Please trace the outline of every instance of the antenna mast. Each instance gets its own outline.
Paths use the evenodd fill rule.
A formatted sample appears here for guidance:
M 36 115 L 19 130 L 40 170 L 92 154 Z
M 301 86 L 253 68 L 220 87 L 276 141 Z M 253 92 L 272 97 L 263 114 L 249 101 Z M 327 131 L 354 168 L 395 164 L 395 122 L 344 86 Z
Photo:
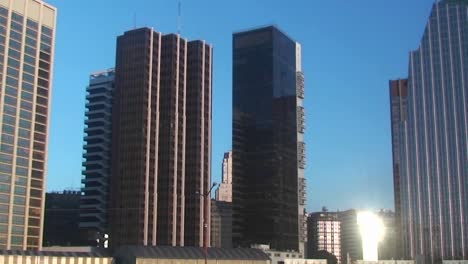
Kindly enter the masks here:
M 178 7 L 177 22 L 177 33 L 180 34 L 181 30 L 181 0 L 178 0 Z

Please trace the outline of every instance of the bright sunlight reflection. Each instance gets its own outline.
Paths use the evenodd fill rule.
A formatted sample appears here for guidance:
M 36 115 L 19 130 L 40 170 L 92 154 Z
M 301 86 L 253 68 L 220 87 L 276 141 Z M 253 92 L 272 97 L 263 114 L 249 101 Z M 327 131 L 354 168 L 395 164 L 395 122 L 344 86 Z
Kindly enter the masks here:
M 362 239 L 363 257 L 363 261 L 378 261 L 378 243 L 383 239 L 384 233 L 384 226 L 382 221 L 376 214 L 367 211 L 363 211 L 358 213 L 357 220 Z

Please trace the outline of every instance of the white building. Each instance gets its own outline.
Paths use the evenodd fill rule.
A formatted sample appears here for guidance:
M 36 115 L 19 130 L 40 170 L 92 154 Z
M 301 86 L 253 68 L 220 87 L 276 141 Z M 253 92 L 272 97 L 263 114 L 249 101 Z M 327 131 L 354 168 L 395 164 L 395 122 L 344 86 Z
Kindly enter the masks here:
M 357 259 L 356 264 L 414 264 L 415 262 L 411 260 L 386 260 L 372 261 L 368 261 L 358 260 Z

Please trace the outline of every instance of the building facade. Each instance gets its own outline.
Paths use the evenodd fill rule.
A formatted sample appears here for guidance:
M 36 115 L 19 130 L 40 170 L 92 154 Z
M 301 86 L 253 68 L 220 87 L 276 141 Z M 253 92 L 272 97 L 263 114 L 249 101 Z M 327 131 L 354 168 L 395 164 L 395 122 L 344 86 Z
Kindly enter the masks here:
M 212 47 L 203 41 L 188 41 L 175 34 L 164 35 L 149 28 L 142 28 L 129 31 L 118 37 L 115 80 L 115 93 L 113 107 L 113 122 L 111 194 L 111 226 L 110 242 L 113 247 L 121 245 L 169 245 L 176 246 L 209 244 L 209 216 L 206 229 L 203 225 L 204 213 L 209 214 L 210 203 L 203 200 L 210 198 L 205 193 L 210 189 L 211 175 L 211 123 Z M 122 225 L 130 228 L 121 229 Z
M 233 239 L 234 245 L 247 247 L 253 244 L 269 244 L 272 249 L 283 251 L 292 250 L 303 252 L 306 239 L 305 192 L 305 149 L 304 136 L 305 122 L 303 102 L 304 94 L 304 80 L 301 68 L 301 46 L 274 26 L 271 26 L 233 34 L 233 215 L 234 223 Z
M 444 260 L 459 260 L 468 258 L 468 178 L 468 146 L 468 107 L 468 75 L 465 71 L 468 67 L 468 2 L 464 0 L 443 0 L 434 2 L 430 16 L 419 47 L 410 53 L 407 95 L 406 102 L 406 118 L 400 126 L 398 132 L 402 139 L 398 144 L 393 143 L 400 155 L 399 165 L 400 185 L 400 208 L 396 207 L 400 218 L 402 257 L 409 259 L 414 259 L 419 263 L 440 263 Z
M 80 234 L 79 223 L 79 213 L 81 192 L 66 190 L 62 192 L 52 192 L 46 193 L 44 226 L 43 243 L 43 247 L 58 246 L 78 246 L 83 245 L 84 242 Z
M 384 227 L 383 235 L 384 233 L 383 239 L 379 242 L 378 251 L 378 256 L 379 260 L 396 260 L 401 259 L 397 252 L 397 236 L 396 217 L 394 212 L 390 210 L 381 210 L 375 214 L 381 219 Z
M 357 220 L 357 210 L 352 209 L 338 213 L 341 224 L 341 263 L 346 264 L 354 264 L 356 260 L 363 260 L 362 241 Z
M 314 259 L 318 252 L 323 250 L 328 252 L 334 255 L 337 259 L 339 264 L 341 263 L 341 221 L 339 220 L 339 216 L 337 212 L 330 212 L 323 210 L 322 212 L 318 212 L 309 214 L 308 217 L 307 228 L 308 226 L 307 253 L 307 258 Z
M 232 248 L 232 203 L 228 202 L 215 200 L 211 200 L 212 203 L 211 208 L 211 246 L 219 248 Z
M 56 8 L 38 0 L 0 0 L 0 124 L 1 128 L 0 151 L 0 249 L 41 249 L 42 241 L 45 195 L 45 183 L 49 121 L 49 114 L 54 52 L 56 16 Z
M 231 151 L 224 153 L 224 155 L 222 163 L 222 181 L 216 191 L 216 199 L 217 201 L 221 201 L 232 202 L 232 151 Z
M 83 196 L 81 196 L 80 211 L 80 227 L 83 237 L 88 240 L 90 245 L 96 245 L 96 239 L 103 236 L 108 233 L 109 181 L 111 170 L 112 127 L 112 104 L 115 73 L 114 69 L 109 69 L 104 71 L 96 72 L 90 75 L 89 87 L 87 87 L 84 138 L 83 170 L 82 187 Z

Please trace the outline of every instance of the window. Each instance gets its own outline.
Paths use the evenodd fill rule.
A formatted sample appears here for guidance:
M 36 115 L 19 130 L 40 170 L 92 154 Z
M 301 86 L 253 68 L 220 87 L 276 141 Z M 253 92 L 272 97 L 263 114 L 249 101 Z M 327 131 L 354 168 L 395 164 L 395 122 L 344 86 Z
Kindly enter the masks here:
M 6 104 L 12 105 L 16 105 L 16 98 L 11 96 L 5 96 L 5 100 L 4 98 Z
M 0 182 L 9 183 L 10 183 L 11 179 L 11 177 L 9 175 L 0 173 Z
M 17 186 L 15 188 L 15 195 L 26 195 L 26 189 L 25 187 Z M 24 215 L 24 211 L 23 209 L 23 213 Z
M 16 118 L 13 116 L 8 115 L 4 115 L 3 120 L 4 123 L 10 125 L 14 126 L 16 121 Z M 9 143 L 12 144 L 13 144 L 13 142 Z
M 21 41 L 22 34 L 12 30 L 10 32 L 10 38 L 13 39 L 20 41 Z M 16 23 L 12 22 L 12 26 Z M 17 30 L 20 31 L 22 30 Z
M 13 145 L 14 143 L 14 136 L 6 134 L 3 134 L 2 137 L 2 141 L 3 143 L 7 143 Z
M 25 53 L 29 55 L 34 56 L 36 55 L 36 49 L 28 46 L 25 46 Z
M 10 195 L 8 194 L 0 194 L 0 202 L 3 203 L 9 203 L 9 201 Z
M 0 192 L 5 193 L 9 193 L 10 191 L 10 185 L 8 184 L 0 184 Z
M 14 204 L 17 205 L 23 205 L 23 207 L 26 203 L 25 197 L 18 196 L 14 196 Z
M 24 138 L 28 138 L 30 137 L 30 133 L 28 129 L 25 129 L 19 128 L 19 136 Z M 24 111 L 27 113 L 29 112 Z M 21 117 L 23 117 L 22 115 Z
M 28 63 L 28 64 L 35 65 L 35 58 L 31 56 L 25 55 L 24 56 L 24 61 Z
M 32 113 L 25 110 L 21 110 L 20 113 L 20 117 L 26 119 L 30 120 L 32 117 Z M 28 135 L 27 137 L 29 137 Z
M 24 82 L 23 81 L 22 88 L 22 89 L 29 92 L 33 92 L 34 88 L 32 84 Z
M 13 87 L 17 87 L 18 85 L 18 80 L 10 77 L 7 77 L 6 81 L 7 85 L 9 85 Z
M 12 161 L 12 155 L 0 153 L 0 162 L 9 163 L 13 162 Z
M 16 175 L 21 176 L 25 176 L 25 178 L 28 174 L 28 169 L 23 167 L 17 167 L 16 170 Z M 26 184 L 26 177 L 24 180 L 24 184 Z M 17 177 L 17 181 L 18 183 L 18 178 L 19 178 L 21 177 Z
M 17 89 L 13 87 L 9 86 L 6 86 L 6 88 L 5 93 L 8 95 L 12 95 L 10 96 L 16 97 L 17 95 Z
M 34 83 L 34 76 L 30 74 L 29 74 L 26 72 L 24 72 L 23 75 L 23 80 L 31 83 Z
M 27 20 L 27 27 L 34 29 L 38 30 L 37 29 L 38 27 L 38 23 L 32 20 L 28 19 Z
M 34 67 L 27 64 L 24 64 L 23 68 L 25 72 L 26 72 L 33 75 L 35 74 L 35 69 Z
M 13 49 L 9 49 L 8 51 L 9 51 L 8 53 L 10 58 L 13 58 L 18 60 L 20 59 L 20 55 L 19 51 L 17 51 Z
M 12 234 L 19 235 L 23 235 L 24 231 L 24 226 L 12 226 Z
M 17 245 L 22 245 L 23 243 L 23 237 L 21 236 L 12 236 L 11 239 L 11 243 Z M 16 222 L 14 221 L 13 221 L 14 223 Z M 24 222 L 21 223 L 24 224 Z M 15 218 L 14 219 L 15 221 Z M 19 219 L 18 220 L 19 222 Z
M 5 173 L 11 173 L 12 171 L 12 169 L 11 164 L 6 164 L 0 163 L 0 172 Z
M 24 23 L 23 22 L 23 16 L 14 12 L 12 14 L 12 20 L 18 22 L 20 24 Z
M 19 69 L 20 65 L 19 61 L 14 59 L 10 57 L 9 59 L 8 57 L 8 63 L 7 65 L 11 67 Z
M 10 39 L 9 43 L 10 47 L 14 48 L 16 50 L 21 51 L 21 46 L 20 42 L 13 39 Z
M 49 27 L 43 26 L 42 27 L 42 33 L 49 36 L 52 36 L 52 31 Z
M 20 119 L 19 125 L 22 129 L 23 128 L 29 129 L 31 125 L 30 121 L 22 119 Z M 22 102 L 22 106 L 24 102 L 25 103 L 23 100 Z

